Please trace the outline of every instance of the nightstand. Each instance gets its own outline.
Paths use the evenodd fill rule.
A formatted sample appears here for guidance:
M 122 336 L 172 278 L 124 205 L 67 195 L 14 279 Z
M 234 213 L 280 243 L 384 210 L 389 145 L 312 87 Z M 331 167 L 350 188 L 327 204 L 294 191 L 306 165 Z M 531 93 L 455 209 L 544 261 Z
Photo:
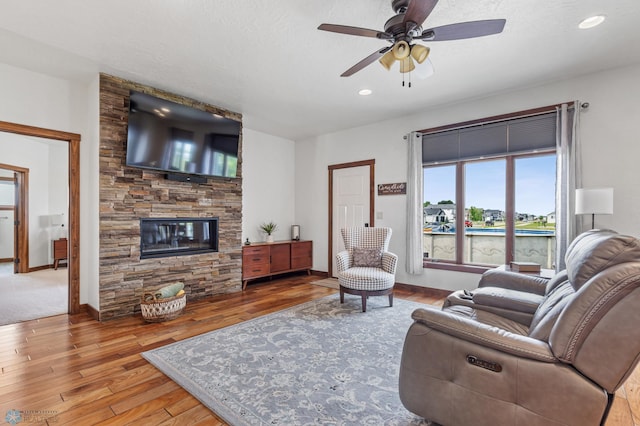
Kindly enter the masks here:
M 53 251 L 54 265 L 54 269 L 57 270 L 60 260 L 67 260 L 68 244 L 66 238 L 61 238 L 53 241 Z

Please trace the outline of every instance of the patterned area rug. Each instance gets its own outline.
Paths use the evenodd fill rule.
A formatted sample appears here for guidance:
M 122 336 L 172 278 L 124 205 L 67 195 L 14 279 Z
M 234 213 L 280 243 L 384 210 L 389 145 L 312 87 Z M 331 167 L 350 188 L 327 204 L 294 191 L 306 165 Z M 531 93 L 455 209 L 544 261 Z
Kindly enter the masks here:
M 406 410 L 399 401 L 398 390 L 399 363 L 405 335 L 412 321 L 411 312 L 423 304 L 395 299 L 393 308 L 388 307 L 388 297 L 371 297 L 367 313 L 361 313 L 361 298 L 346 296 L 344 304 L 340 304 L 338 294 L 324 298 L 146 352 L 142 356 L 179 384 L 231 425 L 417 425 L 428 424 Z

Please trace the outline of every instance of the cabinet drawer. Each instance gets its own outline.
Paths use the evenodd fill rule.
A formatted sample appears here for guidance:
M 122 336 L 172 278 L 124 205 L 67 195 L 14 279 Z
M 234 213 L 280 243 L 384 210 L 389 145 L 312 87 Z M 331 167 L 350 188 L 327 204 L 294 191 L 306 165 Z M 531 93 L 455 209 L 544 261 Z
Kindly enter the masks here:
M 263 255 L 268 256 L 269 254 L 269 247 L 267 246 L 244 246 L 242 251 L 243 255 L 244 256 Z
M 250 264 L 250 265 L 265 264 L 269 265 L 269 253 L 265 254 L 255 253 L 257 254 L 249 255 L 244 255 L 243 258 L 243 265 Z
M 270 266 L 268 263 L 262 264 L 251 264 L 243 263 L 243 279 L 247 279 L 249 278 L 267 275 L 270 273 Z
M 66 259 L 67 257 L 67 240 L 65 239 L 60 239 L 58 240 L 54 240 L 53 243 L 53 255 L 54 259 Z

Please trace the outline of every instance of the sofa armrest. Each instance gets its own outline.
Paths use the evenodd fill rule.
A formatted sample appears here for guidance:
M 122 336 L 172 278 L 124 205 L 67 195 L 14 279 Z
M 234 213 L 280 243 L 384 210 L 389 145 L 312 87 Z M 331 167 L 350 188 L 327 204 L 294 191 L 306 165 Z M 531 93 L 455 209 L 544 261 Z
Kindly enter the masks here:
M 521 312 L 533 315 L 536 311 L 544 299 L 544 296 L 535 293 L 496 287 L 484 287 L 473 290 L 472 299 L 475 305 L 479 305 Z
M 397 265 L 398 255 L 388 252 L 382 252 L 382 268 L 384 271 L 395 275 Z
M 532 293 L 540 295 L 544 295 L 547 284 L 549 279 L 540 277 L 507 271 L 492 269 L 485 272 L 482 276 L 478 285 L 478 287 L 496 287 L 519 291 Z
M 552 363 L 559 362 L 546 342 L 520 335 L 464 317 L 432 307 L 427 307 L 415 310 L 412 315 L 414 321 L 422 323 L 430 328 L 466 341 L 521 357 L 539 361 Z
M 337 271 L 338 273 L 343 271 L 351 267 L 352 265 L 352 259 L 348 251 L 345 250 L 340 252 L 336 255 L 336 263 Z

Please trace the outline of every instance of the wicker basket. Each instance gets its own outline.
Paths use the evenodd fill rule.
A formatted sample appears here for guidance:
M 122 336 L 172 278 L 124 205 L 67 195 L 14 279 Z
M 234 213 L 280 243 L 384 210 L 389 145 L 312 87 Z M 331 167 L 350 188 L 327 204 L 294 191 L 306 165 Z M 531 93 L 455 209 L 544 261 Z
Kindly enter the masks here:
M 182 314 L 186 305 L 186 294 L 172 297 L 159 299 L 153 293 L 145 293 L 142 298 L 141 305 L 141 312 L 145 321 L 150 322 L 160 322 L 172 320 L 176 318 Z

